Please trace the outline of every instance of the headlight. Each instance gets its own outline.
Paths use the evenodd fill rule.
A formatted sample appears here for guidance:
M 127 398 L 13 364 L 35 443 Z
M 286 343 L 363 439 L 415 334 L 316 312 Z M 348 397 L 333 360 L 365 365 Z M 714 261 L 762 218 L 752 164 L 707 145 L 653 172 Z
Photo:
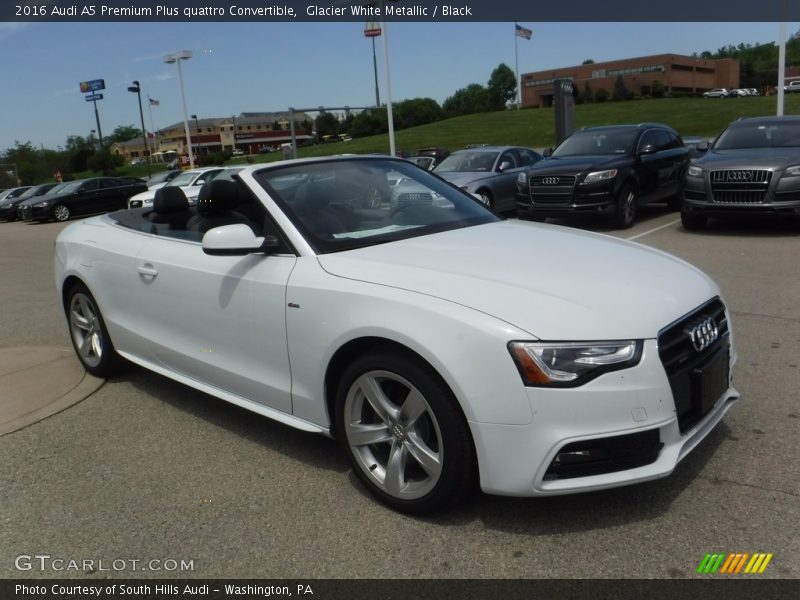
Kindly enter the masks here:
M 702 175 L 703 171 L 702 167 L 692 165 L 688 167 L 687 172 L 688 175 L 694 177 L 699 177 Z
M 44 202 L 40 202 L 33 205 L 33 207 L 42 208 L 47 207 L 49 206 L 49 202 L 45 201 Z
M 600 182 L 610 180 L 614 178 L 617 174 L 617 170 L 615 168 L 610 170 L 601 171 L 593 172 L 589 173 L 584 179 L 583 184 L 587 184 Z
M 641 357 L 642 342 L 638 340 L 631 341 L 586 342 L 566 343 L 511 342 L 508 347 L 526 386 L 545 387 L 577 387 L 607 372 L 628 368 L 638 364 Z
M 789 167 L 785 169 L 784 174 L 784 176 L 800 176 L 800 165 L 795 165 Z
M 517 180 L 517 184 L 524 185 L 526 184 L 527 180 L 527 174 L 524 172 L 520 172 L 518 175 Z

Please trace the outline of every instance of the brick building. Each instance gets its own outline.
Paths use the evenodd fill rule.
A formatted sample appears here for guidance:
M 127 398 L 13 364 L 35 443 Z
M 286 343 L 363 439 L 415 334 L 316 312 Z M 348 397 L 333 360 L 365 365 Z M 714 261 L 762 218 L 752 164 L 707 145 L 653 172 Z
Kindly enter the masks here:
M 601 88 L 612 94 L 617 76 L 622 75 L 627 89 L 638 95 L 648 94 L 655 80 L 662 82 L 666 93 L 700 93 L 718 87 L 739 88 L 739 59 L 708 59 L 672 54 L 657 55 L 573 66 L 544 71 L 521 74 L 522 106 L 553 106 L 553 81 L 557 79 L 571 79 L 579 94 L 583 92 L 587 81 L 593 94 Z

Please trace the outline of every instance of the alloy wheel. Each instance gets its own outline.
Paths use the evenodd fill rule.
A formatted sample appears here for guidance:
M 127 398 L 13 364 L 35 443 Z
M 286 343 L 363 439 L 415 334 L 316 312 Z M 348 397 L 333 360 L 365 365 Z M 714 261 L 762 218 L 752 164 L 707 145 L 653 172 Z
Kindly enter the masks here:
M 344 408 L 344 425 L 347 442 L 358 466 L 374 485 L 387 494 L 399 500 L 414 500 L 424 496 L 433 490 L 442 475 L 444 450 L 440 428 L 435 415 L 424 395 L 410 382 L 396 373 L 382 370 L 373 370 L 365 373 L 353 381 L 346 396 Z
M 103 331 L 98 316 L 98 312 L 90 298 L 79 291 L 73 295 L 69 307 L 69 315 L 70 331 L 73 341 L 82 361 L 89 367 L 98 367 L 103 357 Z

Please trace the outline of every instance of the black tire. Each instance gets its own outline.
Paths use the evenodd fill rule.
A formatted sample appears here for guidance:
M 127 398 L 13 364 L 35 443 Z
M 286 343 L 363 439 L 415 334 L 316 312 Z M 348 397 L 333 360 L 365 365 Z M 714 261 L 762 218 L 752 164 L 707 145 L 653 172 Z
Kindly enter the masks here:
M 68 207 L 62 204 L 56 204 L 52 210 L 52 215 L 54 220 L 61 222 L 67 221 L 70 217 L 70 211 Z
M 123 364 L 123 360 L 116 352 L 95 299 L 83 283 L 74 283 L 66 295 L 65 310 L 68 322 L 70 337 L 77 356 L 87 372 L 96 377 L 106 378 L 118 372 Z
M 638 212 L 638 196 L 636 187 L 629 183 L 623 186 L 618 194 L 611 220 L 613 227 L 620 229 L 627 229 L 633 226 Z
M 708 217 L 700 214 L 685 210 L 681 210 L 681 221 L 684 228 L 688 231 L 698 231 L 704 229 L 707 223 Z
M 430 366 L 411 354 L 384 347 L 358 357 L 344 370 L 336 392 L 336 410 L 335 421 L 338 440 L 346 454 L 357 477 L 376 498 L 393 509 L 410 514 L 430 513 L 455 503 L 473 487 L 477 471 L 474 447 L 467 422 L 450 389 Z

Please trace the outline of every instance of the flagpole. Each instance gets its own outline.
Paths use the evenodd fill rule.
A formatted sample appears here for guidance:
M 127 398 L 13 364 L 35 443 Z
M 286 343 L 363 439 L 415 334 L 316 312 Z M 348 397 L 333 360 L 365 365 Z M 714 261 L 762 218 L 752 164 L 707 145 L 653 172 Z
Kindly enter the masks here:
M 517 85 L 517 110 L 521 109 L 520 108 L 521 100 L 521 89 L 519 73 L 518 60 L 518 39 L 519 35 L 517 33 L 517 23 L 515 22 L 514 32 L 515 48 L 515 66 Z

